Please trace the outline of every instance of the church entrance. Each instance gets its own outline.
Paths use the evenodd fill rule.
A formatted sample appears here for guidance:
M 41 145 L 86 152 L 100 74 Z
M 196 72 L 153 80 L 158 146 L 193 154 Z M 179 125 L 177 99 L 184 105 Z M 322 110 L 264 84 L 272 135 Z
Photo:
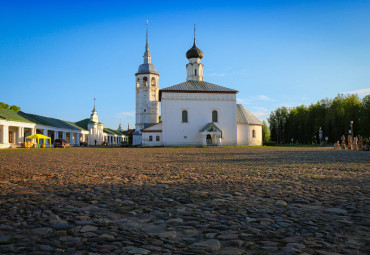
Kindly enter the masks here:
M 210 134 L 209 133 L 206 137 L 206 142 L 208 146 L 212 145 L 212 138 Z

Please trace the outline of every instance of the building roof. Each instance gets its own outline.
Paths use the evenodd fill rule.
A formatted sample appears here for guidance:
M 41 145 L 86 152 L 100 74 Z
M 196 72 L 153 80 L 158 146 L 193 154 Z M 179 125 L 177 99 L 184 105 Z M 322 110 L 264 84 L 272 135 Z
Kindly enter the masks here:
M 155 66 L 153 64 L 149 63 L 145 63 L 140 65 L 137 73 L 135 74 L 149 74 L 147 73 L 155 74 L 159 74 L 156 71 Z
M 145 128 L 141 130 L 142 133 L 149 132 L 162 132 L 162 122 L 161 122 L 154 124 Z
M 87 129 L 87 125 L 86 123 L 86 127 L 77 123 L 72 122 L 39 115 L 26 113 L 21 111 L 17 112 L 9 110 L 4 109 L 0 109 L 0 120 L 2 119 L 10 121 L 13 121 L 29 123 L 48 126 L 59 128 L 69 129 L 74 130 L 85 130 Z
M 237 104 L 237 124 L 242 124 L 259 125 L 263 125 L 257 118 L 242 105 L 241 104 Z
M 161 89 L 160 90 L 160 99 L 161 97 L 161 93 L 164 92 L 177 92 L 196 93 L 230 93 L 235 94 L 239 92 L 237 91 L 229 88 L 214 84 L 203 81 L 194 81 L 190 80 L 185 82 L 174 85 Z
M 103 131 L 104 132 L 108 134 L 117 135 L 125 135 L 123 132 L 116 130 L 108 128 L 104 128 Z
M 218 132 L 216 131 L 222 132 L 217 126 L 215 123 L 211 122 L 209 123 L 207 123 L 202 129 L 201 128 L 199 132 L 206 132 L 204 131 L 211 132 Z
M 0 120 L 15 121 L 19 122 L 32 123 L 34 124 L 36 122 L 31 121 L 28 117 L 27 119 L 23 112 L 19 111 L 18 112 L 6 109 L 0 109 Z
M 26 117 L 35 123 L 41 125 L 50 126 L 60 128 L 76 130 L 86 130 L 71 122 L 44 116 L 26 113 L 23 113 Z

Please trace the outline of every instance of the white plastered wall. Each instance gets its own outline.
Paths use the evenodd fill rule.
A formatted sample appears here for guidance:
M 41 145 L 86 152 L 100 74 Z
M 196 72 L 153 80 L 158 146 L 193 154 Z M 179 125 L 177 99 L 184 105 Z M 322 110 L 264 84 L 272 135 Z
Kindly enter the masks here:
M 201 145 L 202 143 L 202 136 L 199 130 L 202 128 L 208 123 L 212 122 L 212 110 L 218 110 L 218 122 L 215 123 L 217 127 L 221 129 L 222 133 L 222 145 L 237 145 L 236 98 L 236 94 L 218 93 L 186 93 L 166 92 L 162 92 L 161 108 L 162 120 L 163 142 L 164 146 Z M 182 110 L 188 110 L 188 123 L 182 123 Z
M 237 145 L 242 146 L 257 146 L 262 145 L 262 126 L 258 125 L 241 124 L 237 124 Z M 253 130 L 255 130 L 255 138 L 252 136 Z

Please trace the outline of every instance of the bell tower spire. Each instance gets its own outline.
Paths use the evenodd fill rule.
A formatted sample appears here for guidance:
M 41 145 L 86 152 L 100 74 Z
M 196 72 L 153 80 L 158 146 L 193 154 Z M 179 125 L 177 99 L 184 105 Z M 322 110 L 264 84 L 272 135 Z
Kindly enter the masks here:
M 151 62 L 151 55 L 149 51 L 148 35 L 148 19 L 147 22 L 146 27 L 147 25 L 146 32 L 146 42 L 144 56 L 143 55 L 144 59 L 144 64 L 150 64 Z

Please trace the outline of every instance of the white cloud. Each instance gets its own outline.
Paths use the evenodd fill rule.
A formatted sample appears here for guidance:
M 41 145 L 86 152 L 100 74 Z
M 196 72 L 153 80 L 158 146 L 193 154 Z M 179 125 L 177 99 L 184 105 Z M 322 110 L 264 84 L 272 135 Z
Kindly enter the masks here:
M 211 76 L 223 77 L 227 74 L 223 73 L 219 73 L 215 72 L 208 75 Z
M 266 101 L 274 101 L 272 99 L 267 96 L 263 95 L 259 95 L 258 98 L 258 99 Z
M 237 103 L 240 104 L 248 104 L 248 101 L 246 99 L 238 98 L 237 99 Z
M 361 96 L 365 96 L 370 94 L 370 88 L 367 88 L 363 89 L 357 90 L 346 92 L 343 93 L 352 94 L 357 94 Z
M 267 114 L 267 112 L 252 112 L 252 114 L 258 118 L 264 117 L 268 117 Z
M 268 109 L 264 107 L 254 107 L 252 108 L 258 111 L 267 113 L 268 111 Z
M 121 113 L 117 113 L 116 116 L 118 118 L 126 120 L 131 119 L 135 117 L 135 112 L 119 112 Z

